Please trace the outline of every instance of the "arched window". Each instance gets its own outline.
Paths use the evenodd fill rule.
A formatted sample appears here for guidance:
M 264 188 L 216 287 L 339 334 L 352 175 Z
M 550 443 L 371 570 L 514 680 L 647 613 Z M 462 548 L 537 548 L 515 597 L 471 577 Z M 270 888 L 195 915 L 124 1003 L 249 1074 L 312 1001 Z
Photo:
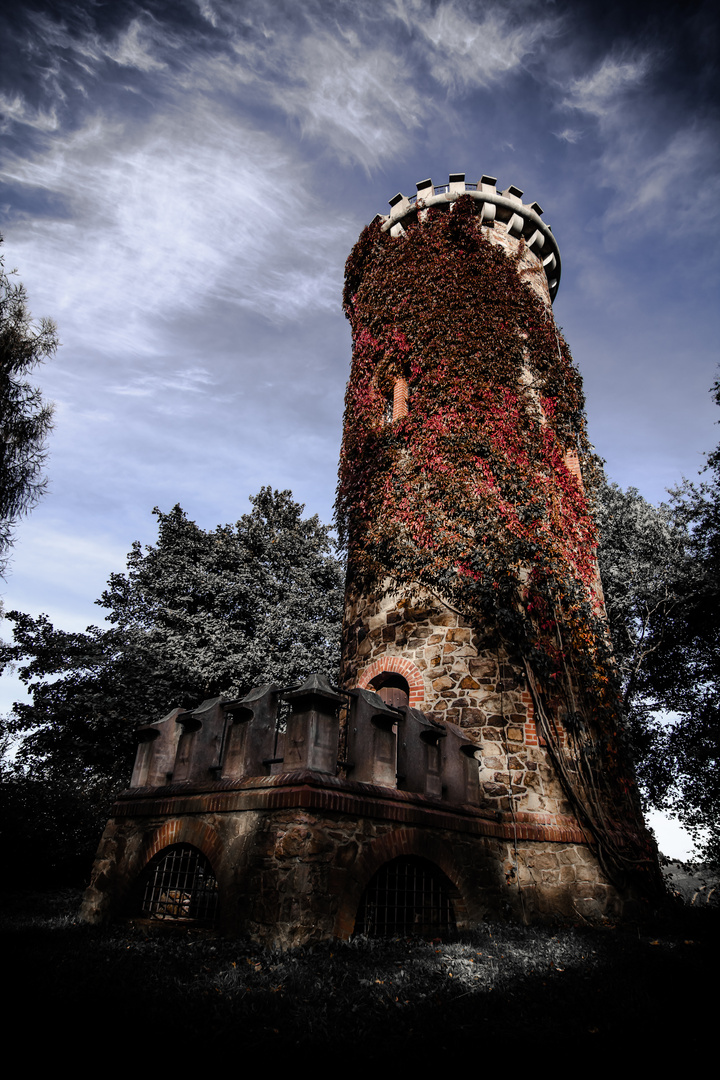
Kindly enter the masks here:
M 164 849 L 150 862 L 141 875 L 135 891 L 134 914 L 157 920 L 173 920 L 187 922 L 213 922 L 217 916 L 218 898 L 218 885 L 209 862 L 202 852 L 188 844 L 179 844 Z
M 383 672 L 371 679 L 370 688 L 376 692 L 386 704 L 398 707 L 406 706 L 409 702 L 409 684 L 403 676 L 393 672 Z
M 393 392 L 393 420 L 398 419 L 407 415 L 409 410 L 409 393 L 408 384 L 405 378 L 401 377 L 395 380 Z
M 409 414 L 409 387 L 406 379 L 401 376 L 394 381 L 392 392 L 387 395 L 384 400 L 383 417 L 384 423 L 389 424 Z
M 447 877 L 432 863 L 419 857 L 403 856 L 384 864 L 370 881 L 360 902 L 355 923 L 355 933 L 375 937 L 446 934 L 455 931 L 456 925 L 452 897 L 457 895 L 457 891 Z

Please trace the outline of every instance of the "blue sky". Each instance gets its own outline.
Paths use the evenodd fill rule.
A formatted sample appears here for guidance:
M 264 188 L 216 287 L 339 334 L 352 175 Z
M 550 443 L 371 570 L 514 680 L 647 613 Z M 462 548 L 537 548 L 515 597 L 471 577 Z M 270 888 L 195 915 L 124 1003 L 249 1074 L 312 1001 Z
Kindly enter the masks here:
M 331 516 L 351 339 L 340 306 L 344 261 L 360 231 L 397 191 L 413 194 L 416 181 L 464 170 L 471 181 L 488 172 L 540 204 L 559 242 L 564 271 L 554 310 L 585 380 L 590 435 L 612 479 L 656 502 L 684 476 L 694 477 L 719 436 L 710 391 L 718 364 L 718 19 L 712 4 L 448 0 L 282 2 L 198 0 L 111 3 L 19 2 L 3 17 L 0 80 L 0 222 L 7 268 L 17 267 L 35 315 L 55 318 L 63 348 L 36 376 L 56 410 L 46 500 L 19 526 L 5 608 L 48 613 L 57 626 L 79 630 L 103 617 L 93 605 L 111 571 L 122 570 L 131 542 L 155 540 L 152 507 L 180 504 L 203 528 L 238 519 L 262 484 L 288 489 L 326 522 Z M 10 678 L 0 708 L 16 697 Z

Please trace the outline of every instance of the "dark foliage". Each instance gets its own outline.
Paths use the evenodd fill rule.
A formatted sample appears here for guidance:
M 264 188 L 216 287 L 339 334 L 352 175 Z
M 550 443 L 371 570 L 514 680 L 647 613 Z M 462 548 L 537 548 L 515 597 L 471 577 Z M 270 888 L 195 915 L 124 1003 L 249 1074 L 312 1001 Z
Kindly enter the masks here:
M 661 806 L 672 780 L 671 764 L 659 749 L 665 722 L 657 716 L 661 706 L 648 679 L 657 653 L 661 653 L 678 617 L 682 615 L 690 585 L 697 587 L 700 577 L 691 549 L 691 538 L 686 515 L 677 513 L 677 508 L 668 504 L 652 506 L 632 487 L 623 492 L 616 484 L 604 484 L 598 492 L 597 513 L 600 539 L 598 557 L 615 659 L 621 680 L 626 731 L 637 773 L 646 797 L 651 805 Z
M 10 611 L 7 618 L 15 624 L 15 644 L 2 647 L 1 660 L 16 663 L 32 694 L 32 703 L 16 703 L 5 734 L 21 741 L 13 767 L 8 767 L 2 784 L 8 815 L 21 824 L 26 801 L 38 799 L 30 816 L 37 841 L 44 835 L 43 816 L 56 816 L 56 842 L 49 827 L 46 834 L 52 858 L 96 846 L 112 794 L 128 783 L 135 747 L 133 728 L 161 717 L 176 706 L 189 707 L 215 696 L 237 697 L 258 684 L 274 681 L 286 684 L 317 670 L 333 676 L 338 667 L 343 570 L 327 528 L 315 516 L 306 520 L 290 493 L 263 488 L 251 501 L 254 508 L 234 525 L 203 531 L 177 505 L 168 515 L 157 510 L 159 537 L 155 546 L 132 545 L 126 574 L 113 574 L 98 604 L 108 611 L 109 628 L 90 627 L 84 634 L 56 630 L 48 619 Z
M 668 1017 L 674 1030 L 706 1030 L 715 1001 L 707 989 L 707 973 L 717 961 L 717 912 L 679 908 L 673 916 L 643 927 L 511 926 L 495 923 L 455 941 L 405 939 L 338 942 L 288 953 L 266 951 L 246 941 L 221 940 L 199 930 L 152 934 L 147 927 L 122 924 L 103 930 L 77 925 L 78 894 L 4 896 L 3 947 L 11 999 L 9 1022 L 27 1025 L 29 1003 L 43 995 L 43 1038 L 39 1053 L 56 1058 L 70 1031 L 82 1037 L 85 1051 L 107 1053 L 109 1032 L 124 1031 L 126 1040 L 152 1033 L 149 1053 L 172 1065 L 189 1044 L 245 1056 L 253 1050 L 274 1064 L 298 1062 L 298 1054 L 340 1052 L 359 1065 L 443 1066 L 481 1048 L 488 1062 L 511 1060 L 519 1052 L 580 1049 L 616 1055 L 632 1030 L 647 1046 L 667 1040 Z
M 55 352 L 58 342 L 54 323 L 44 318 L 37 327 L 32 324 L 24 285 L 11 281 L 0 256 L 0 574 L 7 567 L 7 554 L 13 539 L 13 527 L 19 517 L 31 510 L 45 490 L 46 482 L 42 475 L 46 452 L 46 439 L 52 425 L 52 407 L 43 401 L 40 390 L 26 381 L 28 373 Z
M 720 864 L 720 466 L 720 447 L 708 456 L 704 483 L 687 483 L 672 493 L 670 503 L 654 508 L 633 489 L 623 492 L 614 485 L 605 488 L 600 501 L 600 562 L 613 641 L 624 685 L 625 707 L 640 781 L 649 805 L 671 812 L 692 833 L 705 858 Z M 720 405 L 720 382 L 712 390 Z

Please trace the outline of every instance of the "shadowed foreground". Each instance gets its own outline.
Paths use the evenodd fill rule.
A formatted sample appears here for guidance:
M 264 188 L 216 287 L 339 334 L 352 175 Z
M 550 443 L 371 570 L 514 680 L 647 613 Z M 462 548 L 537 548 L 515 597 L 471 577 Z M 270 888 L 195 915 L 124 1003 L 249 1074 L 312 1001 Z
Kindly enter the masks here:
M 10 960 L 6 977 L 20 1015 L 33 1020 L 43 1034 L 35 1054 L 62 1055 L 63 1045 L 90 1051 L 108 1037 L 109 1027 L 125 1043 L 139 1027 L 161 1031 L 163 1052 L 174 1054 L 192 1038 L 197 1046 L 287 1051 L 296 1048 L 350 1050 L 354 1061 L 380 1062 L 389 1052 L 423 1060 L 452 1051 L 468 1039 L 511 1052 L 543 1039 L 607 1050 L 618 1039 L 642 1035 L 642 1040 L 677 1037 L 711 1018 L 707 979 L 718 958 L 718 910 L 680 908 L 661 922 L 643 927 L 524 927 L 494 924 L 458 941 L 393 940 L 384 942 L 361 939 L 287 953 L 264 951 L 245 942 L 218 938 L 199 930 L 160 931 L 131 923 L 100 930 L 77 923 L 80 894 L 70 890 L 60 893 L 5 896 L 2 926 L 4 956 Z

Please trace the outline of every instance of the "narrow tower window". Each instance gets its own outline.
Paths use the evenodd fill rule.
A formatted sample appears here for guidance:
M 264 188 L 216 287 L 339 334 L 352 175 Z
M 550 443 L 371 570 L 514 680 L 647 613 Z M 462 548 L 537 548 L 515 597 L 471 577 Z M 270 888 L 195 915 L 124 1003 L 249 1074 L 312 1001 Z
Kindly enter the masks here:
M 405 416 L 408 414 L 408 385 L 406 380 L 402 376 L 395 381 L 393 393 L 393 412 L 392 417 L 393 421 Z
M 389 424 L 407 415 L 409 410 L 409 390 L 406 378 L 400 377 L 394 381 L 392 392 L 385 397 L 383 417 L 385 423 Z
M 564 463 L 570 474 L 574 476 L 580 487 L 581 491 L 584 491 L 581 467 L 577 451 L 570 449 L 564 454 Z

